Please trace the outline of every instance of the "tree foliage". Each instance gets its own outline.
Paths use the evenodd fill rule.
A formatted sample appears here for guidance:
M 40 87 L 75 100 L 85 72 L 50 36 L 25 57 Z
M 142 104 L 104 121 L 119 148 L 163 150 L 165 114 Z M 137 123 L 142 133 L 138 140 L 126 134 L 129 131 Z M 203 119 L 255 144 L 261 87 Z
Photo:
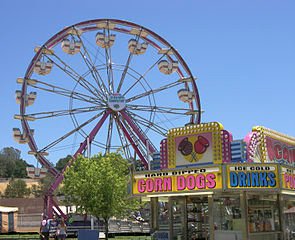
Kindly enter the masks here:
M 6 157 L 7 159 L 18 160 L 20 159 L 20 154 L 21 154 L 20 150 L 16 149 L 12 147 L 6 147 L 2 149 L 0 153 L 1 155 Z
M 56 169 L 60 171 L 63 170 L 63 169 L 67 164 L 73 157 L 70 155 L 68 155 L 64 158 L 59 159 L 57 163 L 56 164 Z
M 121 155 L 117 153 L 111 153 L 104 156 L 100 154 L 89 159 L 85 158 L 80 155 L 74 162 L 71 167 L 66 170 L 64 180 L 64 186 L 63 190 L 72 203 L 80 207 L 80 210 L 99 218 L 104 218 L 105 223 L 106 238 L 108 234 L 108 222 L 110 218 L 114 216 L 117 217 L 127 216 L 131 210 L 138 206 L 138 202 L 130 197 L 127 188 L 130 177 L 129 163 L 123 159 Z
M 50 187 L 52 183 L 53 183 L 55 178 L 49 173 L 47 173 L 45 177 L 40 179 L 40 185 L 41 195 L 45 195 Z
M 41 197 L 45 196 L 48 191 L 48 190 L 50 186 L 53 182 L 55 178 L 49 173 L 47 173 L 45 177 L 40 179 L 40 182 L 37 184 L 33 184 L 30 189 L 31 196 L 34 197 Z
M 9 178 L 13 177 L 18 178 L 23 178 L 27 177 L 26 167 L 29 165 L 26 162 L 20 158 L 20 152 L 19 150 L 12 147 L 4 147 L 0 152 L 0 167 L 1 165 L 0 172 L 0 177 L 5 178 Z
M 33 184 L 30 189 L 31 195 L 36 198 L 41 197 L 44 195 L 44 191 L 43 193 L 42 188 L 40 184 Z
M 4 197 L 9 198 L 22 198 L 26 197 L 30 195 L 30 190 L 27 186 L 26 182 L 20 179 L 14 180 L 16 179 L 11 179 L 5 190 L 4 195 Z

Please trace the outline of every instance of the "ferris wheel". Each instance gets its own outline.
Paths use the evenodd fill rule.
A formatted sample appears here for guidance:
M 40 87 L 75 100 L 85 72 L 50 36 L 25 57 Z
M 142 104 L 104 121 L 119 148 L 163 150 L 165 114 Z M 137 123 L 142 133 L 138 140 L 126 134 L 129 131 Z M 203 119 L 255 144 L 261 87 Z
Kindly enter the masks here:
M 29 65 L 23 78 L 18 78 L 17 82 L 21 85 L 21 89 L 16 91 L 16 100 L 20 105 L 20 113 L 15 115 L 15 119 L 21 120 L 22 130 L 17 128 L 13 129 L 15 139 L 20 143 L 28 143 L 30 149 L 29 154 L 34 155 L 37 159 L 57 179 L 52 188 L 53 192 L 64 176 L 56 170 L 50 162 L 54 162 L 63 157 L 71 154 L 75 159 L 78 154 L 86 154 L 107 153 L 120 150 L 126 159 L 138 158 L 147 169 L 150 157 L 158 152 L 157 147 L 170 128 L 182 126 L 188 123 L 200 123 L 201 113 L 200 101 L 195 79 L 186 63 L 176 49 L 164 39 L 151 30 L 131 22 L 113 19 L 96 19 L 75 24 L 65 28 L 53 36 L 40 47 L 35 48 L 35 55 Z

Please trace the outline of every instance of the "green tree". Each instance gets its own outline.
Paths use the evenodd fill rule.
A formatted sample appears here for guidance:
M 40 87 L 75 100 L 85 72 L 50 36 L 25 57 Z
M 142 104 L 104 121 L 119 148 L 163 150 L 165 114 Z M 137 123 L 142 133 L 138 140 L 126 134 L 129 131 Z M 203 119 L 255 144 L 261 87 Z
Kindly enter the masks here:
M 47 173 L 45 177 L 40 179 L 40 184 L 41 196 L 44 196 L 47 192 L 53 182 L 55 178 L 49 173 Z
M 16 149 L 12 147 L 6 147 L 2 149 L 0 153 L 1 155 L 6 157 L 7 159 L 18 160 L 20 159 L 20 154 L 21 154 L 20 150 Z
M 28 187 L 27 189 L 27 185 L 26 182 L 20 179 L 16 180 L 15 179 L 11 179 L 5 190 L 4 195 L 7 198 L 21 198 L 26 197 L 30 195 L 30 191 Z
M 4 177 L 8 178 L 13 177 L 13 174 L 15 170 L 16 165 L 15 161 L 16 163 L 16 160 L 10 159 L 6 159 L 6 161 L 4 161 L 5 170 L 5 174 Z
M 127 161 L 123 159 L 121 155 L 117 153 L 111 153 L 104 156 L 100 154 L 88 159 L 80 155 L 76 160 L 71 167 L 66 170 L 64 180 L 64 192 L 67 198 L 71 199 L 71 203 L 79 206 L 80 210 L 96 217 L 104 219 L 105 225 L 105 229 L 106 239 L 108 239 L 108 223 L 110 218 L 114 216 L 117 217 L 127 216 L 133 208 L 138 208 L 139 204 L 137 200 L 131 197 L 128 193 L 127 187 L 130 176 L 129 165 Z
M 13 172 L 12 176 L 16 178 L 25 178 L 27 177 L 27 173 L 26 168 L 28 165 L 24 160 L 20 159 L 15 161 L 15 168 Z
M 0 167 L 1 165 L 0 172 L 0 177 L 7 178 L 13 177 L 18 178 L 22 178 L 27 177 L 26 167 L 29 165 L 26 162 L 20 158 L 20 152 L 19 150 L 12 147 L 4 147 L 0 152 Z
M 30 189 L 31 194 L 36 198 L 39 197 L 43 196 L 44 193 L 43 192 L 40 184 L 33 184 Z
M 70 160 L 72 160 L 73 157 L 70 155 L 69 155 L 64 158 L 59 159 L 59 160 L 56 164 L 56 169 L 60 171 L 63 170 L 63 169 L 67 164 Z

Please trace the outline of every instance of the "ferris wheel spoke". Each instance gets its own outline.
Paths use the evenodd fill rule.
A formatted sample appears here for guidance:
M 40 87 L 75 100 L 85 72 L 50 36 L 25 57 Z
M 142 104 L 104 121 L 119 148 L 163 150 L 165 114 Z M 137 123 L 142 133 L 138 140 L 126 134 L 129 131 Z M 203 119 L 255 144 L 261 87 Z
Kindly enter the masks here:
M 77 108 L 73 109 L 65 110 L 49 111 L 45 112 L 31 113 L 25 116 L 34 118 L 34 120 L 49 118 L 55 117 L 66 116 L 74 114 L 77 114 L 91 112 L 99 110 L 103 110 L 107 107 L 102 106 L 87 107 Z
M 120 128 L 117 119 L 116 121 L 117 116 L 118 115 L 114 116 L 115 120 L 115 123 L 117 131 L 121 144 L 124 154 L 126 158 L 126 159 L 130 159 L 131 157 L 131 152 L 128 146 L 129 145 L 128 140 L 127 140 L 125 135 L 122 132 Z
M 107 98 L 108 91 L 101 76 L 98 71 L 91 57 L 91 55 L 87 49 L 82 38 L 81 38 L 79 34 L 78 37 L 82 44 L 82 47 L 85 53 L 80 52 L 81 55 L 87 66 L 88 67 L 91 74 L 101 91 L 98 93 L 102 94 Z
M 168 129 L 163 127 L 159 125 L 153 121 L 150 121 L 146 119 L 143 117 L 142 116 L 130 111 L 127 112 L 133 117 L 133 119 L 136 121 L 149 129 L 150 129 L 159 134 L 165 136 L 168 130 Z
M 95 104 L 101 104 L 102 102 L 97 98 L 75 91 L 71 91 L 67 89 L 57 86 L 50 84 L 37 80 L 34 79 L 34 81 L 38 84 L 33 85 L 29 85 L 33 88 L 39 89 L 40 90 L 45 91 L 56 94 L 61 95 L 66 97 L 71 98 L 85 102 Z
M 157 113 L 165 113 L 169 114 L 182 115 L 192 110 L 189 108 L 178 108 L 170 107 L 156 106 L 152 106 L 128 104 L 127 107 L 129 109 L 139 111 L 144 111 L 149 112 L 153 111 Z
M 145 127 L 149 130 L 153 131 L 155 133 L 159 134 L 163 136 L 166 136 L 165 132 L 163 132 L 161 131 L 152 124 L 149 123 L 151 122 L 147 122 L 143 120 L 139 120 L 135 118 L 134 117 L 134 121 L 136 121 L 138 125 L 141 125 Z
M 147 120 L 147 121 L 152 122 L 153 125 L 157 125 L 159 129 L 160 132 L 166 133 L 171 127 L 176 127 L 173 123 L 173 122 L 186 117 L 186 115 L 184 114 L 175 114 L 168 118 L 166 115 L 166 113 L 159 113 L 153 112 L 155 113 L 154 120 L 152 121 Z M 142 115 L 143 114 L 135 114 L 134 112 L 135 110 L 131 111 L 133 112 L 129 111 L 129 112 L 136 115 L 139 118 L 143 118 Z M 149 112 L 151 111 L 146 111 Z M 158 119 L 157 121 L 155 120 Z M 166 127 L 161 127 L 164 126 Z M 167 134 L 163 134 L 165 135 Z
M 177 81 L 175 82 L 173 82 L 169 84 L 162 86 L 158 88 L 149 90 L 150 91 L 145 91 L 145 92 L 134 96 L 127 99 L 126 98 L 126 103 L 134 101 L 139 99 L 150 95 L 153 94 L 160 92 L 167 89 L 172 88 L 181 84 L 181 82 Z
M 125 95 L 136 86 L 140 81 L 142 79 L 156 66 L 158 62 L 162 60 L 166 54 L 164 54 L 154 63 L 145 71 L 143 75 L 142 75 L 127 89 L 123 95 L 123 96 L 127 96 Z
M 106 48 L 105 50 L 106 58 L 106 66 L 108 82 L 109 88 L 109 92 L 113 93 L 114 92 L 113 75 L 112 64 L 110 55 L 110 51 L 111 53 L 110 49 Z
M 100 120 L 89 134 L 88 136 L 88 140 L 87 137 L 81 144 L 79 148 L 75 154 L 74 153 L 74 158 L 76 158 L 78 154 L 81 154 L 85 149 L 89 141 L 89 144 L 91 144 L 96 136 L 96 135 L 111 112 L 111 110 L 107 110 L 103 112 L 103 115 L 101 119 Z
M 105 55 L 107 75 L 108 80 L 109 90 L 110 93 L 114 93 L 113 71 L 112 66 L 112 60 L 111 47 L 105 47 Z M 110 35 L 110 32 L 108 27 L 106 31 L 106 29 L 104 29 L 104 33 L 109 39 Z
M 67 138 L 81 129 L 93 121 L 101 116 L 104 112 L 101 112 L 97 114 L 83 123 L 78 126 L 72 130 L 68 132 L 62 136 L 51 143 L 44 147 L 41 151 L 46 151 L 51 148 L 55 146 Z
M 58 63 L 55 61 L 50 57 L 46 55 L 47 59 L 52 62 L 61 70 L 70 77 L 79 85 L 92 94 L 96 97 L 100 98 L 100 94 L 97 93 L 97 89 L 88 81 L 83 76 L 78 73 L 64 61 L 58 56 L 55 54 L 52 55 L 61 63 Z M 101 100 L 103 100 L 102 98 Z
M 99 47 L 98 49 L 96 44 L 94 44 L 82 35 L 79 35 L 79 38 L 82 43 L 83 50 L 84 49 L 85 49 L 89 55 L 89 60 L 90 58 L 92 61 L 92 65 L 94 66 L 98 65 L 96 63 L 98 60 L 100 63 L 101 64 L 105 66 L 105 55 L 102 53 L 101 52 Z M 104 83 L 103 79 L 100 75 L 98 76 L 101 81 L 101 85 L 102 84 L 104 89 L 108 92 L 107 89 L 106 85 Z M 93 53 L 93 52 L 88 50 L 91 46 L 92 50 L 96 52 L 97 53 Z M 103 58 L 103 60 L 97 57 L 99 56 Z M 93 61 L 92 59 L 94 59 L 94 61 Z M 86 46 L 87 44 L 87 48 Z M 95 70 L 97 70 L 96 68 Z
M 119 93 L 120 91 L 126 76 L 126 74 L 128 70 L 129 66 L 133 56 L 134 56 L 135 49 L 134 47 L 133 52 L 130 52 L 127 60 L 123 71 L 121 77 L 120 81 L 118 85 L 117 91 L 115 91 Z M 140 32 L 136 37 L 136 41 L 138 41 L 140 37 L 141 31 L 142 33 L 142 27 L 140 31 Z
M 148 167 L 148 161 L 145 156 L 145 154 L 139 142 L 133 134 L 132 130 L 130 129 L 128 129 L 128 125 L 126 125 L 124 119 L 121 120 L 117 119 L 117 122 L 119 127 L 122 131 L 123 132 L 125 137 L 129 140 L 128 141 L 132 146 L 135 152 L 139 157 L 141 161 L 144 165 L 147 169 Z
M 109 120 L 108 130 L 106 144 L 105 153 L 109 153 L 111 148 L 112 130 L 113 132 L 113 115 L 111 114 L 110 113 Z
M 83 39 L 83 44 L 88 46 L 88 49 L 91 47 L 92 47 L 92 49 L 97 53 L 93 53 L 93 52 L 88 50 L 89 54 L 93 56 L 92 57 L 91 59 L 93 59 L 94 57 L 93 65 L 96 65 L 97 60 L 98 61 L 102 64 L 104 65 L 105 63 L 105 61 L 102 61 L 106 58 L 105 57 L 103 53 L 102 54 L 99 47 L 98 49 L 96 44 L 94 44 L 82 35 L 80 36 L 79 36 L 82 41 Z M 103 60 L 97 57 L 100 55 L 103 59 Z
M 81 56 L 84 61 L 97 85 L 100 90 L 99 90 L 96 88 L 94 88 L 99 97 L 99 95 L 104 95 L 105 99 L 107 96 L 107 91 L 104 89 L 103 88 L 101 82 L 103 81 L 99 81 L 99 77 L 101 80 L 101 78 L 96 68 L 87 57 L 86 54 L 85 56 L 87 50 L 83 49 L 85 50 L 85 53 L 80 52 Z
M 123 71 L 121 77 L 120 81 L 117 88 L 116 92 L 119 93 L 120 91 L 126 76 L 127 71 L 129 67 L 129 65 L 133 56 L 133 55 L 131 52 L 129 55 Z
M 103 151 L 105 148 L 106 147 L 104 143 L 99 142 L 95 141 L 93 141 L 91 145 L 94 146 L 98 147 L 99 148 Z
M 89 137 L 84 140 L 85 141 L 81 143 L 79 148 L 76 152 L 73 157 L 73 159 L 74 161 L 77 157 L 79 153 L 80 154 L 84 151 L 87 146 L 88 141 L 89 142 L 91 143 L 94 138 L 99 130 L 103 124 L 105 120 L 110 113 L 110 111 L 108 110 L 104 112 L 103 111 L 103 115 L 99 122 L 96 125 L 94 129 L 90 132 Z M 70 161 L 66 164 L 66 165 L 61 172 L 61 174 L 58 174 L 55 179 L 55 180 L 50 187 L 50 191 L 52 192 L 55 191 L 58 186 L 62 181 L 64 177 L 63 173 L 67 167 L 71 165 L 73 161 Z
M 144 146 L 147 146 L 149 152 L 152 153 L 156 152 L 156 148 L 155 147 L 146 135 L 142 130 L 137 124 L 138 123 L 134 122 L 127 112 L 123 111 L 120 112 L 120 113 L 122 117 L 128 124 L 134 132 Z

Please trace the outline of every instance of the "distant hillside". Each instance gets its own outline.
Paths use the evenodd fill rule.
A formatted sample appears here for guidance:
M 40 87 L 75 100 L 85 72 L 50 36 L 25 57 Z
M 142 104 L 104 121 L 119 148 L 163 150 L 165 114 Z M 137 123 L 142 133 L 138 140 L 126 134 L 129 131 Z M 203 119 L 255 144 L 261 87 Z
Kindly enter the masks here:
M 29 188 L 33 185 L 35 185 L 33 184 L 37 185 L 41 182 L 40 181 L 39 179 L 33 179 L 21 178 L 21 180 L 25 181 L 27 185 L 28 188 L 29 186 Z M 3 193 L 4 192 L 6 188 L 9 183 L 10 179 L 2 178 L 0 178 L 0 191 Z

